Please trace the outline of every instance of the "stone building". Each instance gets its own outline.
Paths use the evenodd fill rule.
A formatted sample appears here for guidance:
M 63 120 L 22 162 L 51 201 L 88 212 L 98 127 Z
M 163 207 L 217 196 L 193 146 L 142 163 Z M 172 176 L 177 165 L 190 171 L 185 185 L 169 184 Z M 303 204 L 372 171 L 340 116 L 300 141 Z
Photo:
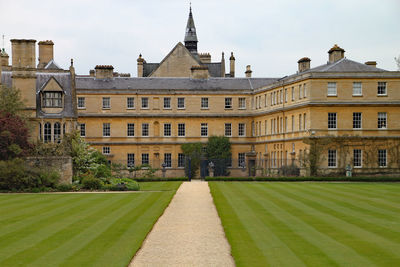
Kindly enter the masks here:
M 311 59 L 304 57 L 298 61 L 298 72 L 281 78 L 252 78 L 250 66 L 246 67 L 245 78 L 235 78 L 235 59 L 232 52 L 230 58 L 230 71 L 226 74 L 224 54 L 219 62 L 212 62 L 209 53 L 197 53 L 197 37 L 192 13 L 190 9 L 184 43 L 178 43 L 160 63 L 147 63 L 141 54 L 137 61 L 137 77 L 116 73 L 111 65 L 99 65 L 87 75 L 76 75 L 72 60 L 69 70 L 63 70 L 53 60 L 53 41 L 39 41 L 39 62 L 36 66 L 35 40 L 12 40 L 12 64 L 9 65 L 7 52 L 1 50 L 1 82 L 8 86 L 14 86 L 20 89 L 27 104 L 27 111 L 36 124 L 35 134 L 44 142 L 57 142 L 66 133 L 78 129 L 87 142 L 107 156 L 110 161 L 128 165 L 148 163 L 156 167 L 164 163 L 167 169 L 167 176 L 184 176 L 184 157 L 181 150 L 181 144 L 192 142 L 206 143 L 210 135 L 228 136 L 232 144 L 232 160 L 230 170 L 231 176 L 262 175 L 273 175 L 292 165 L 299 167 L 302 175 L 307 175 L 305 166 L 310 165 L 311 156 L 317 157 L 316 166 L 321 173 L 343 173 L 347 165 L 353 166 L 355 172 L 366 173 L 398 172 L 400 165 L 400 72 L 388 71 L 378 68 L 374 62 L 359 63 L 346 58 L 344 50 L 335 44 L 328 52 L 327 64 L 311 68 Z

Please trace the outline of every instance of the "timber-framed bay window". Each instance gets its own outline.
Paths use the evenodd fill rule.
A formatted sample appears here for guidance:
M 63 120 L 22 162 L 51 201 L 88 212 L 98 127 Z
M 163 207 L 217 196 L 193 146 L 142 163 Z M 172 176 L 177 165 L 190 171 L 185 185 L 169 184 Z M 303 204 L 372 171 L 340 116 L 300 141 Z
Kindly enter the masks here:
M 42 107 L 49 108 L 61 108 L 62 106 L 62 92 L 54 92 L 48 91 L 42 93 Z

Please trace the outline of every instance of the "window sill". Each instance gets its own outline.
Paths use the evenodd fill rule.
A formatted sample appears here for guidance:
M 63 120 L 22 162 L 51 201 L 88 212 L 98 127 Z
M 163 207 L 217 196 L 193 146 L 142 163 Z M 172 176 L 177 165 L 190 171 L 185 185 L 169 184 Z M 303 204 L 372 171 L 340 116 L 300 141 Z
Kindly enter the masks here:
M 167 110 L 172 110 L 172 108 L 170 106 L 169 108 L 165 107 L 162 109 Z
M 209 108 L 202 107 L 201 110 L 209 110 Z
M 246 107 L 240 107 L 237 109 L 242 110 L 246 110 Z
M 361 169 L 363 167 L 361 166 L 355 166 L 352 168 L 357 169 Z
M 143 107 L 140 109 L 145 110 L 149 110 L 149 107 Z
M 385 94 L 377 94 L 378 97 L 387 97 L 389 95 Z
M 336 95 L 327 95 L 327 97 L 337 97 L 337 93 Z
M 103 136 L 103 138 L 108 138 L 112 136 L 110 136 Z
M 223 109 L 228 110 L 232 110 L 234 108 L 230 107 L 226 107 Z
M 76 109 L 81 110 L 85 110 L 87 108 L 85 107 L 79 107 Z
M 125 109 L 129 110 L 135 110 L 135 107 L 129 108 L 129 107 Z
M 337 130 L 337 128 L 328 128 L 328 130 Z
M 104 108 L 103 106 L 102 110 L 110 110 L 112 108 Z
M 351 96 L 356 97 L 362 97 L 364 95 L 360 94 L 362 95 L 354 95 L 354 94 Z
M 185 110 L 184 106 L 183 108 L 176 108 L 179 110 Z

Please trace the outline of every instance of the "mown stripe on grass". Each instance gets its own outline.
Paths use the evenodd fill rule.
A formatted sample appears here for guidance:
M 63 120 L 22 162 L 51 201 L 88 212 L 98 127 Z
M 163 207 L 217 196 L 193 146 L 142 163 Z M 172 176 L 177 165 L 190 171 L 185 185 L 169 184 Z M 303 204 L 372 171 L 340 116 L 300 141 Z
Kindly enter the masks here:
M 365 227 L 373 231 L 377 230 L 378 234 L 384 236 L 389 239 L 394 238 L 394 241 L 400 242 L 400 227 L 398 227 L 400 220 L 400 213 L 394 215 L 390 212 L 384 212 L 384 210 L 375 208 L 365 204 L 365 202 L 354 200 L 349 201 L 349 198 L 345 198 L 329 192 L 322 192 L 314 190 L 308 186 L 296 184 L 288 184 L 286 188 L 292 189 L 304 196 L 314 197 L 313 201 L 317 201 L 321 204 L 323 203 L 325 207 L 329 207 L 339 213 L 343 213 L 343 216 L 350 217 L 355 223 L 365 224 Z
M 399 261 L 396 251 L 398 251 L 398 244 L 390 241 L 369 231 L 347 222 L 341 218 L 336 216 L 331 210 L 327 211 L 328 208 L 320 204 L 302 197 L 296 194 L 298 192 L 290 192 L 288 189 L 281 186 L 271 185 L 271 191 L 266 191 L 270 194 L 276 196 L 277 199 L 281 199 L 286 202 L 286 204 L 290 206 L 290 210 L 303 220 L 312 223 L 317 227 L 321 227 L 326 233 L 330 235 L 340 242 L 350 247 L 365 257 L 369 258 L 370 260 L 379 265 L 383 263 L 389 266 Z M 304 216 L 304 214 L 312 215 L 312 219 L 310 221 L 310 216 Z M 335 231 L 326 231 L 330 228 Z
M 2 265 L 4 260 L 13 256 L 21 251 L 34 247 L 38 243 L 53 235 L 62 229 L 79 221 L 86 225 L 92 222 L 88 219 L 92 216 L 103 216 L 106 209 L 116 203 L 123 204 L 123 199 L 117 195 L 106 196 L 102 197 L 98 194 L 85 197 L 79 204 L 64 213 L 58 213 L 56 208 L 54 211 L 55 215 L 35 225 L 28 226 L 21 231 L 16 232 L 13 236 L 9 236 L 5 239 L 1 239 L 0 242 L 4 240 L 4 244 L 0 248 L 0 265 Z M 102 203 L 107 201 L 107 203 Z
M 260 210 L 248 203 L 248 198 L 239 190 L 234 185 L 228 190 L 222 189 L 228 202 L 234 209 L 239 218 L 254 244 L 253 246 L 259 248 L 260 251 L 263 258 L 263 262 L 270 266 L 284 265 L 291 266 L 305 266 L 304 262 L 297 256 L 285 242 L 281 240 L 279 236 L 270 228 L 273 227 L 272 223 L 267 223 L 262 219 L 260 217 Z M 253 257 L 256 255 L 241 255 L 247 257 L 243 262 L 243 266 L 263 266 L 264 264 L 259 261 L 261 259 Z M 236 209 L 240 210 L 240 216 L 236 210 Z M 248 221 L 252 221 L 251 225 L 249 225 Z M 250 264 L 248 260 L 254 260 Z M 223 184 L 222 187 L 227 186 L 227 184 Z M 237 252 L 239 255 L 244 252 Z M 239 262 L 238 265 L 242 265 L 242 262 Z M 241 242 L 241 240 L 236 240 L 236 242 Z M 239 231 L 236 228 L 235 231 Z
M 72 204 L 82 200 L 82 195 L 76 195 L 71 197 L 59 198 L 51 198 L 47 199 L 47 203 L 43 204 L 34 204 L 38 206 L 30 207 L 25 207 L 24 209 L 20 209 L 16 215 L 15 213 L 11 216 L 2 216 L 0 223 L 0 237 L 5 234 L 11 229 L 17 230 L 19 225 L 28 225 L 36 220 L 43 218 L 48 214 L 53 212 L 55 208 L 60 209 L 69 207 Z
M 126 231 L 136 227 L 140 223 L 147 224 L 149 230 L 145 232 L 142 232 L 144 238 L 147 233 L 155 222 L 161 212 L 157 214 L 157 211 L 161 211 L 157 207 L 163 204 L 162 201 L 163 194 L 159 193 L 155 193 L 144 205 L 138 205 L 136 209 L 131 212 L 126 213 L 125 216 L 120 218 L 112 224 L 105 228 L 103 232 L 94 237 L 83 247 L 61 264 L 61 266 L 76 266 L 79 264 L 97 266 L 121 266 L 129 264 L 134 254 L 132 250 L 133 241 L 125 239 L 128 243 L 121 243 L 121 236 L 126 235 Z M 152 214 L 152 216 L 147 215 Z
M 247 187 L 248 189 L 247 198 L 255 199 L 251 205 L 257 205 L 257 202 L 274 217 L 276 221 L 273 222 L 274 232 L 279 233 L 280 237 L 285 239 L 285 241 L 289 246 L 293 247 L 293 251 L 306 262 L 308 266 L 324 266 L 345 265 L 349 263 L 349 259 L 351 259 L 351 264 L 366 266 L 372 264 L 367 258 L 361 257 L 358 253 L 347 246 L 341 243 L 315 228 L 312 224 L 307 223 L 297 216 L 293 216 L 291 207 L 286 203 L 287 197 L 282 195 L 278 198 L 268 196 L 268 201 L 259 201 L 265 198 L 265 190 L 267 186 L 256 184 L 252 184 Z M 336 256 L 341 254 L 341 258 Z
M 130 203 L 129 199 L 126 195 L 119 194 L 119 196 L 113 196 L 114 201 L 108 201 L 99 211 L 88 216 L 82 217 L 77 221 L 72 224 L 66 225 L 60 228 L 57 232 L 26 250 L 20 252 L 31 266 L 38 266 L 59 265 L 59 263 L 67 257 L 66 254 L 70 253 L 81 246 L 91 238 L 91 234 L 96 235 L 103 229 L 103 225 L 106 225 L 117 219 L 130 210 L 128 208 Z M 148 198 L 144 195 L 140 194 L 132 197 L 137 199 L 138 206 Z
M 210 190 L 225 232 L 227 238 L 231 246 L 231 252 L 237 266 L 269 266 L 263 253 L 252 238 L 251 234 L 247 230 L 246 226 L 241 221 L 239 217 L 244 215 L 242 214 L 238 215 L 236 210 L 238 205 L 232 205 L 228 200 L 227 195 L 229 191 L 225 188 L 226 184 L 215 182 L 209 182 Z M 244 246 L 241 244 L 247 244 Z
M 328 191 L 345 197 L 349 197 L 357 200 L 364 201 L 370 205 L 377 208 L 381 208 L 384 210 L 390 211 L 394 213 L 400 213 L 400 208 L 396 199 L 391 200 L 387 199 L 385 194 L 381 193 L 371 193 L 371 191 L 363 190 L 357 190 L 356 184 L 337 184 L 335 187 L 329 186 L 324 187 L 323 185 L 319 184 L 314 184 L 316 185 L 311 185 L 323 191 Z M 379 185 L 377 183 L 377 188 Z

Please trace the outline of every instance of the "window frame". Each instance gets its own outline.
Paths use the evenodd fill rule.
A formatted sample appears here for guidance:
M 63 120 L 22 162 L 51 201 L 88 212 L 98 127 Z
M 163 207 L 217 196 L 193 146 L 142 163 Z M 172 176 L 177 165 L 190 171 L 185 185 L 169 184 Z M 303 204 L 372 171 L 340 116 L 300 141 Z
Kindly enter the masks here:
M 164 153 L 164 158 L 163 163 L 166 169 L 167 168 L 172 168 L 172 154 L 170 153 Z
M 107 110 L 111 109 L 111 98 L 109 97 L 102 97 L 102 108 L 103 110 Z
M 377 89 L 377 95 L 380 96 L 387 96 L 387 82 L 378 82 Z M 384 84 L 384 93 L 380 93 L 379 91 L 383 88 L 379 86 L 381 85 Z
M 362 168 L 362 150 L 360 149 L 353 149 L 353 167 L 356 168 Z M 359 151 L 359 155 L 357 155 L 358 153 Z
M 111 153 L 111 147 L 109 146 L 103 146 L 102 149 L 102 154 L 105 155 L 110 155 Z
M 231 104 L 233 104 L 232 97 L 225 97 L 224 104 L 224 108 L 227 109 L 232 109 L 233 105 Z
M 127 153 L 127 167 L 130 168 L 134 167 L 135 165 L 135 153 Z
M 353 112 L 353 129 L 362 129 L 362 112 Z M 359 126 L 360 127 L 356 127 L 354 126 L 358 126 L 358 125 L 355 124 L 359 124 Z M 356 118 L 357 119 L 359 120 L 357 122 Z M 359 114 L 359 118 L 356 117 L 358 117 Z
M 171 97 L 164 97 L 163 100 L 163 109 L 172 109 L 171 101 Z
M 246 135 L 246 124 L 244 123 L 238 123 L 238 136 L 241 137 L 245 137 Z
M 337 113 L 335 112 L 329 112 L 328 115 L 328 129 L 332 130 L 336 130 L 337 128 Z M 334 123 L 329 121 L 332 120 L 333 120 L 333 116 L 334 114 Z M 331 127 L 333 126 L 333 123 L 335 127 Z M 331 115 L 332 117 L 330 117 Z
M 327 96 L 337 96 L 337 83 L 335 82 L 328 82 L 327 85 Z M 334 94 L 333 92 L 334 89 Z M 334 88 L 333 86 L 334 84 Z
M 142 153 L 141 156 L 141 164 L 143 165 L 145 164 L 150 165 L 150 162 L 149 153 Z
M 135 109 L 135 97 L 127 97 L 127 109 Z
M 86 105 L 85 97 L 78 97 L 77 102 L 77 108 L 80 109 L 84 109 L 86 108 L 85 103 Z
M 200 136 L 203 137 L 208 137 L 208 123 L 201 123 L 200 128 Z
M 246 98 L 244 97 L 239 97 L 238 100 L 238 109 L 244 110 L 245 108 L 246 110 Z
M 328 168 L 337 168 L 337 150 L 335 149 L 329 149 L 328 152 Z
M 147 97 L 141 97 L 141 109 L 149 109 L 149 98 Z
M 209 109 L 209 98 L 207 97 L 202 97 L 201 100 L 201 109 Z
M 185 109 L 185 98 L 183 97 L 178 97 L 177 100 L 177 109 Z
M 185 123 L 178 123 L 177 132 L 177 136 L 180 137 L 185 137 L 186 135 L 186 130 Z M 183 135 L 182 133 L 183 131 Z
M 378 112 L 377 119 L 377 125 L 378 129 L 383 129 L 383 130 L 388 128 L 387 125 L 388 125 L 387 121 L 388 123 L 387 116 L 387 112 Z M 384 117 L 380 117 L 380 115 L 384 115 Z
M 80 137 L 86 137 L 86 125 L 85 123 L 81 123 L 79 124 L 80 128 Z
M 378 166 L 381 168 L 386 168 L 387 166 L 387 149 L 378 149 Z M 384 162 L 384 165 L 383 165 L 380 163 Z M 384 156 L 382 160 L 381 156 Z
M 149 137 L 149 123 L 142 123 L 141 128 L 141 136 L 144 137 Z
M 178 153 L 178 163 L 177 167 L 180 168 L 184 168 L 185 166 L 185 154 L 183 153 Z
M 352 96 L 361 96 L 363 95 L 362 88 L 362 82 L 353 82 L 353 87 Z
M 172 124 L 170 123 L 164 123 L 163 126 L 163 136 L 166 137 L 171 137 L 172 135 Z
M 63 106 L 63 96 L 62 92 L 58 91 L 44 91 L 42 94 L 42 107 L 45 108 L 62 108 Z
M 225 123 L 224 126 L 224 135 L 227 137 L 232 137 L 232 123 Z
M 134 137 L 135 135 L 135 123 L 127 123 L 127 137 Z
M 111 135 L 111 123 L 103 123 L 103 137 L 110 137 Z

